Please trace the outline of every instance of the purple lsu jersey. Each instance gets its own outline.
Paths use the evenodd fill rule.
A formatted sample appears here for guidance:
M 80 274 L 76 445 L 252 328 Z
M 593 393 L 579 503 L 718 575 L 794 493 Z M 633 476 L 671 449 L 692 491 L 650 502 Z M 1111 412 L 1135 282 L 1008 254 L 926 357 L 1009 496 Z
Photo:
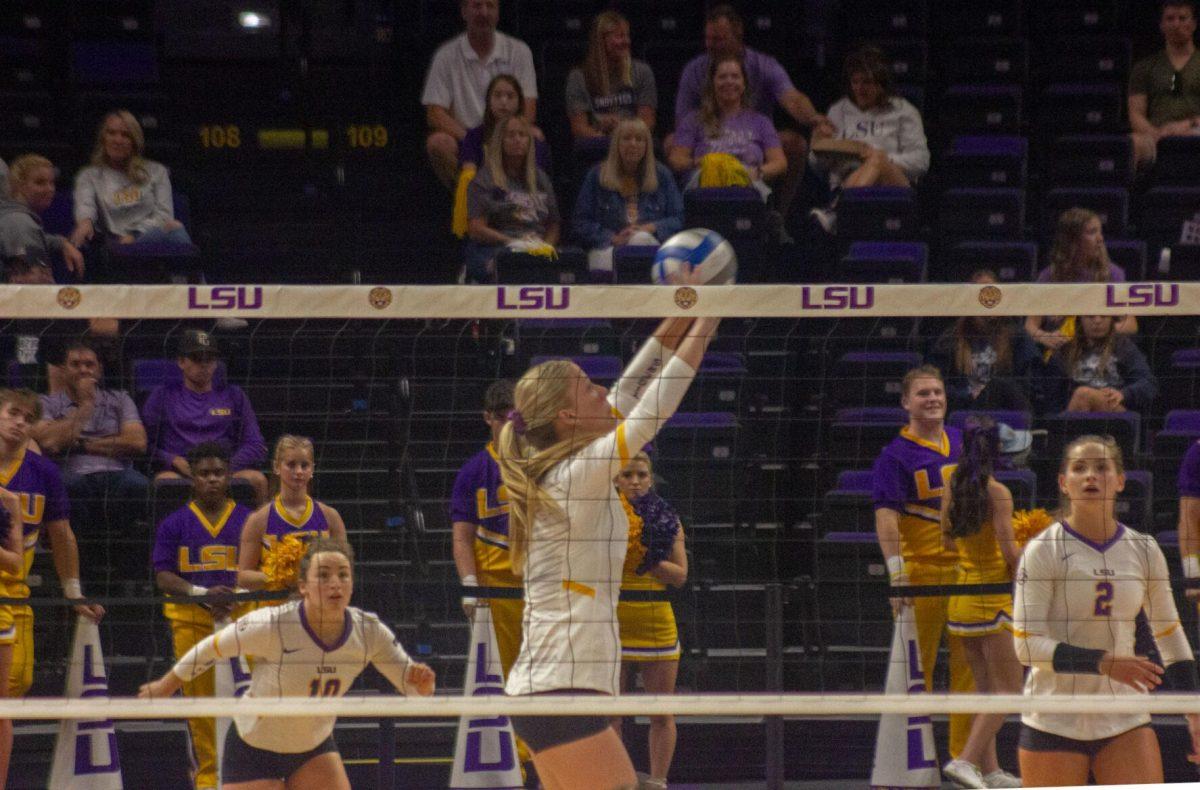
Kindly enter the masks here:
M 1178 475 L 1178 491 L 1180 496 L 1200 498 L 1200 442 L 1193 442 L 1185 454 Z
M 489 583 L 516 583 L 515 578 L 511 578 L 511 564 L 509 559 L 508 532 L 509 501 L 498 464 L 498 458 L 493 445 L 489 443 L 486 447 L 466 462 L 455 479 L 450 506 L 451 522 L 463 522 L 476 525 L 475 555 L 477 571 L 481 578 L 486 576 Z
M 293 518 L 284 506 L 281 497 L 277 496 L 272 502 L 268 511 L 267 522 L 263 538 L 263 549 L 272 549 L 277 541 L 288 535 L 294 535 L 306 542 L 316 536 L 329 537 L 329 528 L 324 511 L 316 500 L 306 496 L 305 508 L 300 518 Z
M 962 447 L 962 434 L 957 428 L 946 427 L 939 442 L 927 442 L 914 435 L 905 427 L 883 450 L 873 468 L 873 501 L 875 509 L 887 508 L 900 512 L 901 552 L 906 561 L 943 565 L 954 564 L 958 555 L 943 545 L 940 523 L 941 497 L 957 465 Z
M 173 572 L 191 584 L 207 587 L 222 585 L 235 588 L 237 582 L 238 554 L 243 526 L 252 511 L 228 499 L 221 515 L 215 522 L 208 519 L 196 503 L 192 502 L 170 514 L 158 525 L 152 557 L 153 570 Z
M 29 596 L 29 589 L 25 581 L 32 563 L 42 524 L 69 519 L 69 502 L 57 464 L 27 449 L 6 469 L 0 469 L 0 484 L 19 495 L 23 526 L 23 559 L 20 573 L 16 575 L 0 571 L 0 593 L 5 597 L 24 598 Z M 4 528 L 9 526 L 6 512 L 3 517 Z

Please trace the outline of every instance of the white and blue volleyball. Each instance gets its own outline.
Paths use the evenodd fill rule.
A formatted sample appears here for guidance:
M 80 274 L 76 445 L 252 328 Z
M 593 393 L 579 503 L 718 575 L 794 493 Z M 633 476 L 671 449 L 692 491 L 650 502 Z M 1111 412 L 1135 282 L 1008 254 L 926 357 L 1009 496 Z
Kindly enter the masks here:
M 732 245 L 719 234 L 708 229 L 696 228 L 681 231 L 668 239 L 657 251 L 651 271 L 652 280 L 657 284 L 670 284 L 672 275 L 682 270 L 684 266 L 700 270 L 700 284 L 718 285 L 732 283 L 736 281 L 737 259 Z

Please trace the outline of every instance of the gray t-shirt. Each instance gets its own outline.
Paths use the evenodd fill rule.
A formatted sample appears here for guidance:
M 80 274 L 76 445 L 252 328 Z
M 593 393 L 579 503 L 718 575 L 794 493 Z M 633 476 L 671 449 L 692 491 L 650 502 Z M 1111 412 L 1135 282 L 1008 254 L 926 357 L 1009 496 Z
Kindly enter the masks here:
M 96 392 L 96 404 L 92 416 L 81 432 L 81 439 L 103 438 L 117 435 L 124 424 L 131 423 L 142 423 L 135 404 L 124 390 L 110 390 L 98 388 Z M 99 472 L 122 471 L 129 466 L 129 462 L 105 456 L 70 452 L 60 459 L 60 466 L 64 472 L 83 475 Z M 52 421 L 64 418 L 78 407 L 71 399 L 66 391 L 41 397 L 44 419 Z
M 576 68 L 569 73 L 565 90 L 566 112 L 570 115 L 586 111 L 589 123 L 596 124 L 596 114 L 614 113 L 623 118 L 635 118 L 639 106 L 657 107 L 657 93 L 654 75 L 649 65 L 635 58 L 632 62 L 631 75 L 632 84 L 612 86 L 610 94 L 605 96 L 594 96 L 589 93 L 582 69 Z
M 144 183 L 135 183 L 125 173 L 103 166 L 89 166 L 80 171 L 76 178 L 74 193 L 74 211 L 76 223 L 86 218 L 113 235 L 138 235 L 162 226 L 169 220 L 174 219 L 172 191 L 167 168 L 157 162 L 145 161 L 145 167 L 148 177 Z
M 487 165 L 479 169 L 468 188 L 468 217 L 486 216 L 489 228 L 510 236 L 533 234 L 544 238 L 550 223 L 560 221 L 559 210 L 551 181 L 544 171 L 537 170 L 537 192 L 531 194 L 522 184 L 510 179 L 507 187 L 499 187 L 494 181 Z

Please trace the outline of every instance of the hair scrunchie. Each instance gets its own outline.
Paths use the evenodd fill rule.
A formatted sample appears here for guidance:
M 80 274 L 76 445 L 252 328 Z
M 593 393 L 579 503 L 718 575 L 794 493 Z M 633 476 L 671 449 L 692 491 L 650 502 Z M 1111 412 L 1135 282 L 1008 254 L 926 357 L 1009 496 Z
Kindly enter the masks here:
M 512 425 L 514 430 L 518 436 L 523 436 L 527 430 L 527 426 L 520 411 L 514 408 L 507 413 L 506 418 Z

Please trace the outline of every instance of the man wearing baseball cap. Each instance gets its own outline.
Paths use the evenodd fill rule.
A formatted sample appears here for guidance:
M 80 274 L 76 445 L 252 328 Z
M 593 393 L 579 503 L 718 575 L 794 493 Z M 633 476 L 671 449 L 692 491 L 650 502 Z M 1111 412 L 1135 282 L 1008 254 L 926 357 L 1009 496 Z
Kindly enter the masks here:
M 233 476 L 243 478 L 253 486 L 258 503 L 265 501 L 267 493 L 267 480 L 258 468 L 266 460 L 266 446 L 249 399 L 239 387 L 215 380 L 220 353 L 215 337 L 208 332 L 190 329 L 184 332 L 178 348 L 177 362 L 182 373 L 182 381 L 163 384 L 151 392 L 142 409 L 142 416 L 150 443 L 152 460 L 158 472 L 155 479 L 190 477 L 191 473 L 186 457 L 188 450 L 201 442 L 215 441 L 229 448 Z

